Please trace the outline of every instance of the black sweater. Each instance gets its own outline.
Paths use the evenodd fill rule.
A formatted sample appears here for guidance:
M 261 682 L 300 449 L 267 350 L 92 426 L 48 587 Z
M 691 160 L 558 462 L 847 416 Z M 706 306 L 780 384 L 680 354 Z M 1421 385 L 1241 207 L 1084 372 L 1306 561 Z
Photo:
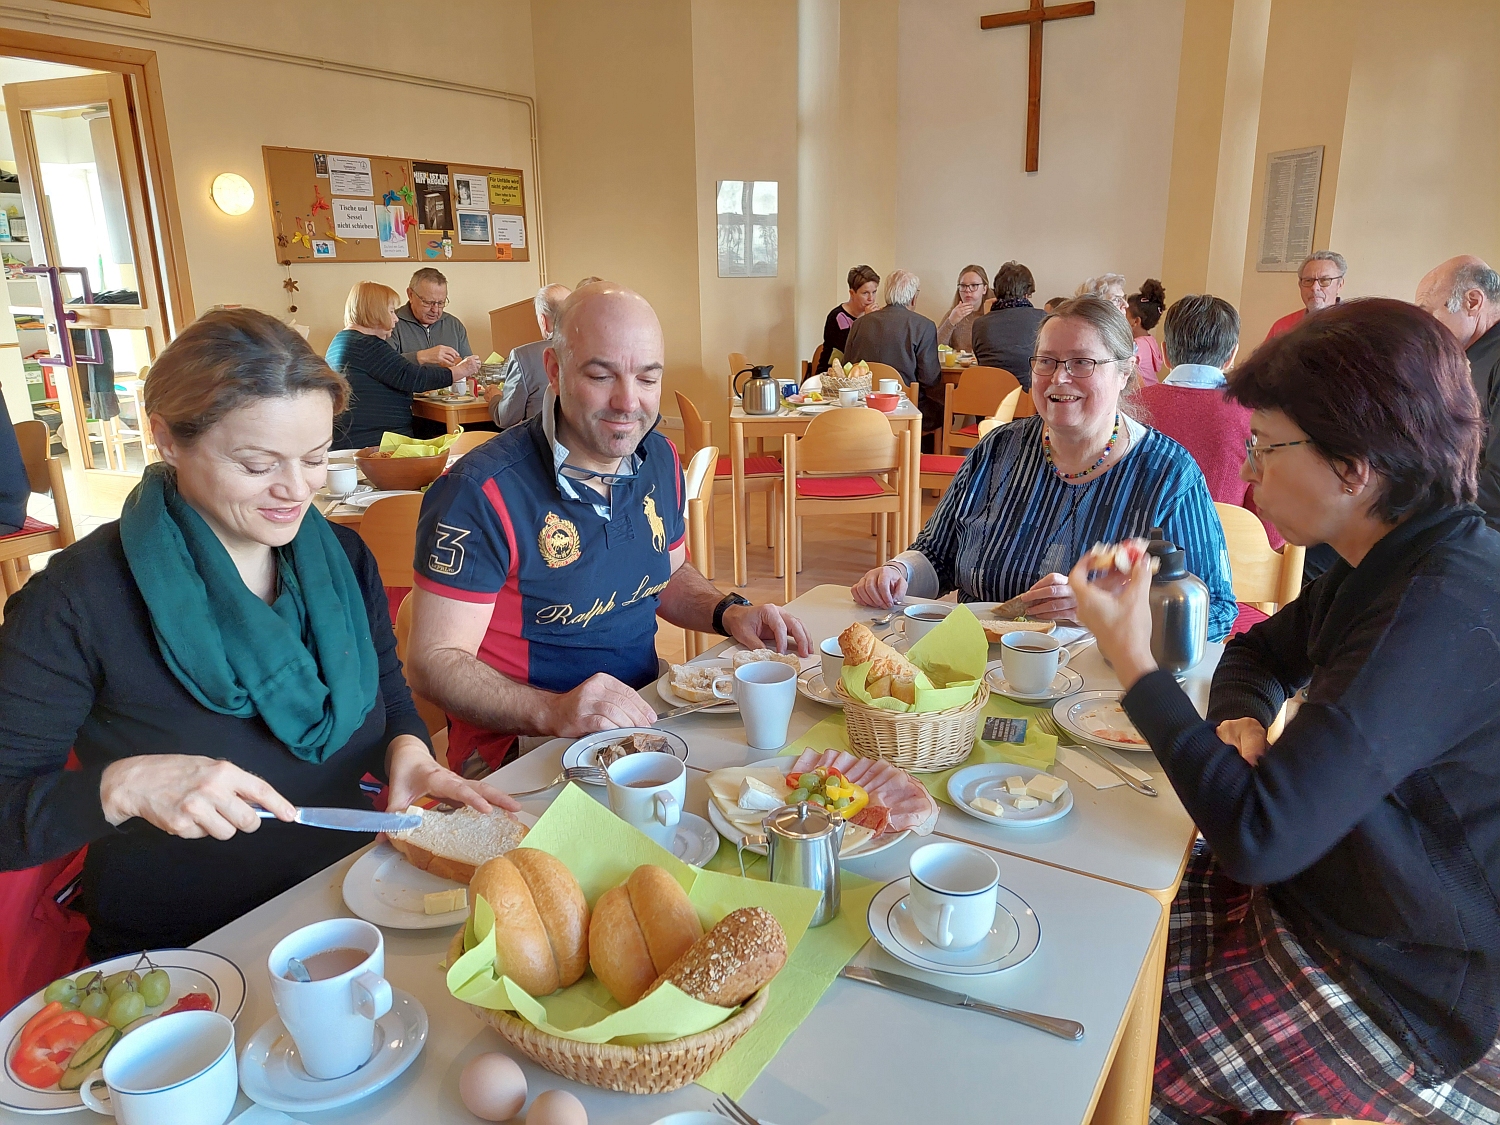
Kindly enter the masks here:
M 210 711 L 195 700 L 165 665 L 155 641 L 147 609 L 127 566 L 116 522 L 108 524 L 61 553 L 9 600 L 0 634 L 0 870 L 27 868 L 88 845 L 82 904 L 92 926 L 89 951 L 95 958 L 146 948 L 188 945 L 371 841 L 366 834 L 319 830 L 272 820 L 226 841 L 175 838 L 136 818 L 114 829 L 104 818 L 99 791 L 102 772 L 111 762 L 138 754 L 188 754 L 227 759 L 263 777 L 294 804 L 370 808 L 359 781 L 368 772 L 383 778 L 385 749 L 399 733 L 427 739 L 397 660 L 387 604 L 374 559 L 355 532 L 333 526 L 359 580 L 379 659 L 380 689 L 370 714 L 345 747 L 318 765 L 297 758 L 274 738 L 260 718 L 243 719 Z M 70 747 L 75 748 L 82 770 L 63 770 Z
M 352 395 L 349 406 L 335 421 L 334 448 L 363 448 L 377 445 L 386 431 L 412 436 L 413 431 L 412 394 L 452 385 L 454 373 L 444 366 L 416 364 L 399 353 L 383 339 L 347 328 L 334 336 L 326 355 L 329 365 L 347 377 Z
M 1356 569 L 1341 560 L 1278 614 L 1230 642 L 1214 677 L 1206 723 L 1170 676 L 1161 671 L 1142 678 L 1123 701 L 1226 873 L 1244 884 L 1263 885 L 1300 938 L 1335 961 L 1362 1006 L 1430 1079 L 1454 1076 L 1488 1052 L 1500 1029 L 1500 590 L 1500 534 L 1488 528 L 1477 507 L 1418 513 L 1378 542 Z M 1250 716 L 1269 726 L 1286 697 L 1305 684 L 1309 700 L 1255 768 L 1214 735 L 1217 721 Z
M 10 534 L 24 525 L 30 492 L 30 486 L 25 466 L 3 396 L 0 396 L 0 535 Z

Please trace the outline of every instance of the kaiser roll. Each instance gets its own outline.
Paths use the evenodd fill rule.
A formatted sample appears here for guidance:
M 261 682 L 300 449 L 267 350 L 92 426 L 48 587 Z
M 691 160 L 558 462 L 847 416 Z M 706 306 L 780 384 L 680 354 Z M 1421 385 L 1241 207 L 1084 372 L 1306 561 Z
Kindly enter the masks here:
M 580 979 L 588 964 L 589 907 L 575 878 L 563 863 L 546 852 L 522 847 L 481 864 L 470 883 L 471 898 L 484 898 L 494 913 L 495 966 L 497 974 L 508 976 L 533 996 L 545 996 Z
M 704 934 L 695 910 L 682 887 L 665 869 L 654 865 L 640 865 L 625 882 L 600 896 L 595 905 L 589 929 L 589 960 L 594 973 L 621 1005 L 630 1006 L 640 999 L 660 975 Z

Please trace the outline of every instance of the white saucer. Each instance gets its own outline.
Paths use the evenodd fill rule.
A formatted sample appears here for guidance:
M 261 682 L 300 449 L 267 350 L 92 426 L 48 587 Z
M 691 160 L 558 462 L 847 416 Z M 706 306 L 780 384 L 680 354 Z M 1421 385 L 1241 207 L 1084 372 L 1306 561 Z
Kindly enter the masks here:
M 1021 693 L 1013 689 L 1004 677 L 1002 663 L 999 659 L 987 665 L 985 680 L 992 691 L 1018 702 L 1040 704 L 1050 703 L 1081 691 L 1084 685 L 1084 679 L 1078 672 L 1066 667 L 1060 668 L 1048 690 L 1040 694 Z
M 945 951 L 925 939 L 917 929 L 908 906 L 909 875 L 882 887 L 871 902 L 868 913 L 869 928 L 876 942 L 890 955 L 915 968 L 956 975 L 985 975 L 1013 967 L 1025 961 L 1040 944 L 1040 927 L 1033 911 L 1021 898 L 1002 886 L 997 888 L 997 910 L 994 924 L 988 936 L 975 946 L 965 950 Z
M 422 1005 L 411 994 L 392 988 L 393 1008 L 375 1024 L 375 1050 L 370 1060 L 353 1073 L 340 1078 L 324 1080 L 312 1078 L 304 1070 L 294 1044 L 279 1017 L 273 1017 L 258 1029 L 240 1055 L 239 1078 L 242 1091 L 255 1103 L 291 1114 L 321 1111 L 343 1106 L 375 1092 L 399 1076 L 419 1056 L 428 1036 L 428 1017 Z
M 671 731 L 653 727 L 628 727 L 598 733 L 575 740 L 563 753 L 561 765 L 565 768 L 577 766 L 597 766 L 597 750 L 632 733 L 640 733 L 664 736 L 667 741 L 666 750 L 684 762 L 688 760 L 688 746 L 683 738 Z M 604 782 L 582 782 L 603 786 Z
M 1004 790 L 1003 782 L 1008 777 L 1019 776 L 1028 781 L 1035 776 L 1052 776 L 1039 769 L 1011 763 L 984 763 L 960 769 L 950 776 L 947 783 L 947 792 L 954 804 L 964 812 L 978 819 L 1006 828 L 1028 828 L 1054 822 L 1071 812 L 1074 804 L 1071 786 L 1053 803 L 1042 801 L 1035 809 L 1019 810 L 1014 805 L 1015 797 Z M 972 801 L 980 796 L 999 801 L 1005 808 L 1004 817 L 996 817 L 973 806 Z
M 813 668 L 803 672 L 798 678 L 797 683 L 798 693 L 811 701 L 828 706 L 842 707 L 843 703 L 825 684 L 821 668 Z
M 721 837 L 711 823 L 700 816 L 684 811 L 670 849 L 675 857 L 694 867 L 701 867 L 716 855 Z
M 674 707 L 691 705 L 695 702 L 676 693 L 671 687 L 672 675 L 670 667 L 656 682 L 657 692 L 663 700 Z M 735 700 L 731 699 L 720 704 L 704 708 L 696 713 L 704 715 L 738 713 L 740 708 Z M 688 662 L 694 665 L 721 668 L 732 677 L 732 663 L 726 659 L 712 659 L 708 660 Z

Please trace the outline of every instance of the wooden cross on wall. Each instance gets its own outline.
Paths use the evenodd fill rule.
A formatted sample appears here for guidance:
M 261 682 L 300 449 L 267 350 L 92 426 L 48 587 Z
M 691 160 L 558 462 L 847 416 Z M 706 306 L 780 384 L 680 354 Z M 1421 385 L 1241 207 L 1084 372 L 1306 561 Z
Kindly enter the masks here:
M 1045 6 L 1045 0 L 1031 0 L 1027 10 L 982 16 L 980 22 L 981 30 L 1029 24 L 1028 100 L 1026 155 L 1025 171 L 1034 173 L 1039 167 L 1039 133 L 1042 50 L 1042 24 L 1047 21 L 1093 15 L 1095 11 L 1094 1 Z

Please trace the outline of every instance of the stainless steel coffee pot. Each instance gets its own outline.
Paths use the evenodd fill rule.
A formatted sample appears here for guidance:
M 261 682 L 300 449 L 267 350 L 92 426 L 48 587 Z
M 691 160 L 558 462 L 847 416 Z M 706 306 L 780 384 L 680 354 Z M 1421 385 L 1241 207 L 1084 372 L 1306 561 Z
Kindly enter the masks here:
M 771 377 L 772 365 L 756 365 L 745 368 L 735 375 L 732 388 L 740 397 L 744 413 L 748 415 L 764 416 L 777 414 L 780 406 L 780 393 L 775 380 Z M 740 385 L 741 378 L 748 375 L 742 389 Z

